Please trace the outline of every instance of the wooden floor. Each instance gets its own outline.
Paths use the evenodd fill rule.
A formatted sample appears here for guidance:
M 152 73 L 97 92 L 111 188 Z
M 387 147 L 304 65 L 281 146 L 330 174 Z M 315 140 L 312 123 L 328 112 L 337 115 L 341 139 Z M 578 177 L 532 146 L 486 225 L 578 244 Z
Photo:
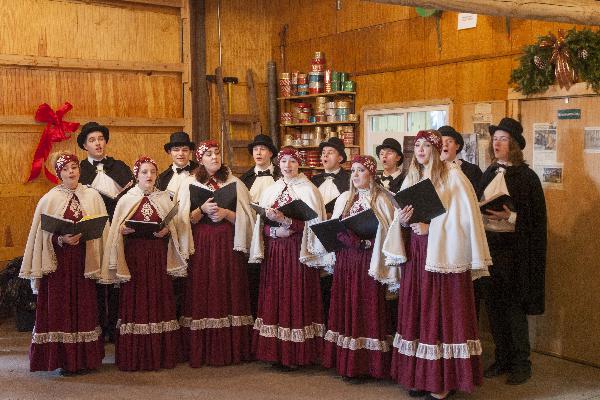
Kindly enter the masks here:
M 193 369 L 183 364 L 174 369 L 154 372 L 127 373 L 118 371 L 114 365 L 114 346 L 106 345 L 107 354 L 102 368 L 97 372 L 81 376 L 63 377 L 55 373 L 29 373 L 28 350 L 30 334 L 15 332 L 13 321 L 0 322 L 0 399 L 22 400 L 27 399 L 82 399 L 86 400 L 107 399 L 178 399 L 311 400 L 325 399 L 364 400 L 391 400 L 410 399 L 405 391 L 391 382 L 374 381 L 360 385 L 354 385 L 343 381 L 333 373 L 316 367 L 301 371 L 286 373 L 278 372 L 266 364 L 256 362 L 230 367 Z M 503 378 L 485 380 L 484 385 L 471 395 L 459 393 L 452 399 L 511 399 L 578 399 L 600 399 L 600 369 L 577 364 L 535 353 L 532 358 L 535 376 L 527 383 L 517 387 L 505 385 Z M 490 353 L 490 344 L 483 349 L 486 355 Z

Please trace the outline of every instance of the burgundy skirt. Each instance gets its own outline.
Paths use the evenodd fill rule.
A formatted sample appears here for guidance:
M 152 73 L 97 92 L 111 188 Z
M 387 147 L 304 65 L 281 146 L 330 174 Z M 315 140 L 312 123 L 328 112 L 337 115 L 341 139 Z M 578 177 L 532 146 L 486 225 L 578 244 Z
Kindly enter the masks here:
M 253 350 L 258 360 L 277 363 L 287 366 L 302 366 L 318 363 L 323 350 L 324 325 L 320 284 L 320 271 L 316 268 L 309 267 L 299 262 L 300 247 L 302 236 L 301 232 L 286 238 L 269 239 L 265 237 L 267 252 L 261 267 L 261 271 L 257 317 L 254 325 Z
M 64 245 L 63 249 L 57 245 L 54 248 L 57 259 L 57 267 L 56 271 L 41 278 L 36 307 L 36 318 L 30 350 L 30 371 L 50 371 L 60 368 L 70 372 L 95 369 L 101 366 L 104 355 L 104 345 L 98 321 L 95 280 L 84 278 L 85 250 L 85 242 L 75 246 Z
M 399 297 L 397 330 L 395 338 L 391 372 L 392 378 L 407 389 L 415 389 L 438 393 L 453 390 L 471 392 L 482 383 L 481 348 L 478 334 L 473 289 L 470 271 L 462 273 L 438 273 L 425 271 L 428 235 L 411 234 L 410 260 L 403 266 Z
M 163 368 L 173 368 L 180 359 L 180 333 L 176 315 L 172 281 L 166 270 L 167 248 L 168 242 L 164 239 L 127 238 L 125 244 L 125 257 L 131 276 L 131 280 L 122 284 L 120 288 L 119 316 L 115 346 L 115 361 L 119 369 L 124 371 L 155 370 Z
M 239 363 L 251 359 L 251 336 L 253 319 L 251 315 L 247 273 L 247 262 L 244 254 L 233 250 L 234 227 L 229 221 L 216 224 L 199 223 L 193 226 L 193 233 L 196 253 L 190 257 L 183 312 L 180 320 L 183 331 L 184 354 L 193 368 L 204 365 L 220 366 Z
M 339 375 L 350 377 L 362 377 L 389 378 L 389 373 L 391 358 L 391 343 L 389 314 L 385 297 L 386 289 L 384 285 L 374 280 L 368 273 L 372 250 L 342 249 L 336 253 L 336 263 L 334 271 L 327 331 L 325 337 L 325 345 L 323 364 L 327 369 L 335 367 Z

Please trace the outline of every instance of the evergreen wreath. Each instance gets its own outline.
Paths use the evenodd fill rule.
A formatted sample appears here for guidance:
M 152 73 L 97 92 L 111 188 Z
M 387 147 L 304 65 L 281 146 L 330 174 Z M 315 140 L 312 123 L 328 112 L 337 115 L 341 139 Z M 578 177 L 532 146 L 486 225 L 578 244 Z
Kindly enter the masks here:
M 538 37 L 536 44 L 525 46 L 523 50 L 523 54 L 520 58 L 520 65 L 511 72 L 510 83 L 515 85 L 516 90 L 526 95 L 544 92 L 556 82 L 555 65 L 552 61 L 554 51 L 552 47 L 544 46 L 540 44 L 550 42 L 554 37 L 550 35 Z M 600 32 L 595 32 L 589 29 L 578 31 L 572 28 L 564 35 L 564 41 L 571 65 L 577 74 L 580 82 L 585 82 L 596 93 L 600 94 Z

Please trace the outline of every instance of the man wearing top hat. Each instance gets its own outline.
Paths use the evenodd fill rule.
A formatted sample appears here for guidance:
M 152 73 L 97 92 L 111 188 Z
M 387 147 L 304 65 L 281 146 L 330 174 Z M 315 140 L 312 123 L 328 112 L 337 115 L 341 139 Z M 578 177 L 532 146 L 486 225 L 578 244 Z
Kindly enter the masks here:
M 180 184 L 198 167 L 198 163 L 192 160 L 192 155 L 196 145 L 190 141 L 189 135 L 185 132 L 176 132 L 171 134 L 169 142 L 163 145 L 165 150 L 170 156 L 173 162 L 169 167 L 158 176 L 156 186 L 159 190 L 167 191 L 173 200 L 178 191 Z
M 350 173 L 344 170 L 341 165 L 346 162 L 347 158 L 345 151 L 345 147 L 342 140 L 336 137 L 332 137 L 325 141 L 320 143 L 319 148 L 321 152 L 321 161 L 324 168 L 324 172 L 312 176 L 311 181 L 319 189 L 326 207 L 326 211 L 328 215 L 332 214 L 335 201 L 341 193 L 349 190 L 350 177 Z
M 248 150 L 254 159 L 255 165 L 243 174 L 240 179 L 247 187 L 250 193 L 250 197 L 252 202 L 258 203 L 263 191 L 281 177 L 279 166 L 273 164 L 272 159 L 278 154 L 278 150 L 275 146 L 271 137 L 263 134 L 255 135 L 254 140 L 248 144 Z M 247 270 L 251 304 L 252 315 L 256 316 L 258 301 L 260 278 L 260 264 L 249 264 Z
M 243 174 L 240 179 L 247 187 L 250 193 L 251 201 L 258 202 L 262 193 L 266 187 L 271 186 L 281 175 L 279 166 L 273 164 L 272 159 L 279 153 L 275 146 L 271 137 L 263 134 L 255 135 L 254 140 L 248 146 L 248 151 L 253 157 L 255 165 Z
M 482 172 L 479 166 L 459 158 L 457 156 L 462 150 L 464 146 L 464 140 L 461 134 L 456 131 L 452 126 L 442 126 L 437 130 L 441 133 L 443 142 L 441 157 L 442 161 L 452 162 L 460 166 L 461 170 L 467 177 L 476 191 L 482 176 Z
M 85 185 L 89 185 L 100 193 L 106 206 L 109 217 L 112 220 L 116 204 L 119 198 L 135 181 L 132 171 L 123 161 L 106 156 L 106 146 L 109 140 L 109 128 L 94 122 L 88 122 L 82 126 L 81 130 L 77 137 L 77 142 L 80 148 L 87 151 L 87 158 L 80 161 L 80 182 Z M 97 283 L 97 295 L 99 322 L 104 335 L 110 341 L 114 340 L 118 314 L 118 288 Z
M 381 145 L 376 147 L 376 152 L 379 159 L 383 166 L 383 172 L 378 181 L 384 188 L 394 193 L 399 191 L 405 175 L 402 172 L 402 165 L 404 158 L 401 145 L 396 139 L 390 138 L 386 138 Z
M 99 124 L 95 122 L 88 122 L 82 126 L 81 130 L 77 137 L 77 142 L 80 148 L 87 151 L 87 157 L 80 162 L 81 175 L 80 176 L 80 184 L 89 185 L 100 193 L 104 201 L 109 216 L 112 220 L 113 213 L 119 196 L 123 194 L 125 190 L 132 186 L 135 181 L 132 171 L 123 161 L 106 156 L 107 144 L 109 140 L 109 129 L 105 126 Z

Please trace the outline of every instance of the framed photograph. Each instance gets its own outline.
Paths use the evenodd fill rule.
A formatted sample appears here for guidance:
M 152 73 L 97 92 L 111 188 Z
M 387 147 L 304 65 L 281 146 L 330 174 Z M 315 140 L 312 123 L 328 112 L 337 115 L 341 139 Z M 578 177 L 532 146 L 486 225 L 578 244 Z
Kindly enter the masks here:
M 585 127 L 584 130 L 584 153 L 600 153 L 600 127 Z

